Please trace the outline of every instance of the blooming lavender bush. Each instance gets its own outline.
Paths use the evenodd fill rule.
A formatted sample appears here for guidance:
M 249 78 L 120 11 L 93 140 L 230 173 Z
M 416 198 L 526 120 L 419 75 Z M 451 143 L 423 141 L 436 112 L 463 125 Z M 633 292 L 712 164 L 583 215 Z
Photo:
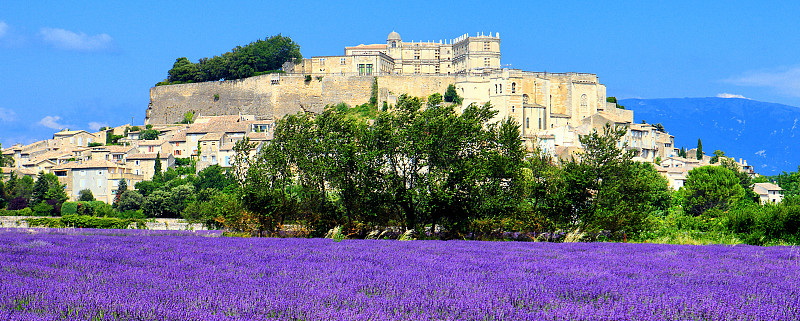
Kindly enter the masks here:
M 797 252 L 788 247 L 716 246 L 689 246 L 611 243 L 571 244 L 456 241 L 400 241 L 303 239 L 266 239 L 203 237 L 191 232 L 150 233 L 153 231 L 100 231 L 91 236 L 92 230 L 0 230 L 0 320 L 465 320 L 800 320 L 800 265 Z

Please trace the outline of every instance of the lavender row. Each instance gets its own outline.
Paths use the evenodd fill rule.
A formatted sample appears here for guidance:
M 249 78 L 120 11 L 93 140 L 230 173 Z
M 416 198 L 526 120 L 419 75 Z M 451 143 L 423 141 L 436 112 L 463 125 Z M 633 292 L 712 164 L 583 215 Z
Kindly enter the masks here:
M 800 320 L 800 252 L 788 247 L 712 246 L 689 246 L 603 243 L 583 244 L 522 243 L 512 242 L 417 241 L 409 242 L 357 240 L 337 242 L 324 239 L 256 239 L 199 237 L 190 235 L 100 234 L 92 236 L 44 230 L 0 230 L 0 320 L 598 320 Z

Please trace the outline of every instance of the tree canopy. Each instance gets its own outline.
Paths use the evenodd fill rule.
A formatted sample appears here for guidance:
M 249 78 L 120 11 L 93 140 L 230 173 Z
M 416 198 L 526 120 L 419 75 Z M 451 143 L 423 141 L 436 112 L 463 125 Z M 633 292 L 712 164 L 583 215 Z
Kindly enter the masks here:
M 239 79 L 254 76 L 279 70 L 285 62 L 301 60 L 300 46 L 289 38 L 279 34 L 262 40 L 260 39 L 244 46 L 237 46 L 227 53 L 209 58 L 201 58 L 197 63 L 193 63 L 185 57 L 177 58 L 172 67 L 168 72 L 168 78 L 157 85 Z

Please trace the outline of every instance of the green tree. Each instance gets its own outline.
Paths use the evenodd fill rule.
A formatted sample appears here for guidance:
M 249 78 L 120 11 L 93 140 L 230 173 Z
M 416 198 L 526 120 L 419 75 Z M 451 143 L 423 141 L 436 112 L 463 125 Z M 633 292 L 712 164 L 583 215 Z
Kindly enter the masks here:
M 126 179 L 122 178 L 118 181 L 118 187 L 115 194 L 114 202 L 113 206 L 117 208 L 117 203 L 118 203 L 122 194 L 126 191 L 127 191 L 127 187 L 128 187 Z
M 619 101 L 615 98 L 617 97 L 610 96 L 606 98 L 606 100 L 607 102 L 616 104 L 616 108 L 620 109 L 624 109 L 626 108 L 617 102 Z
M 34 187 L 34 182 L 32 178 L 28 176 L 18 177 L 15 172 L 12 171 L 6 187 L 6 197 L 9 204 L 7 205 L 9 210 L 16 210 L 28 207 L 29 202 L 32 196 Z
M 191 111 L 186 111 L 184 114 L 183 120 L 179 123 L 184 124 L 192 124 L 194 117 L 194 113 Z
M 256 145 L 247 139 L 238 141 L 235 145 L 234 175 L 239 181 L 239 192 L 241 196 L 241 205 L 247 211 L 232 213 L 241 216 L 230 219 L 237 222 L 235 225 L 262 236 L 274 233 L 287 214 L 294 212 L 295 208 L 294 200 L 287 191 L 292 186 L 290 182 L 293 176 L 289 168 L 288 153 L 284 148 L 291 146 L 284 143 L 286 138 L 279 134 L 287 131 L 281 127 L 292 125 L 285 123 L 285 119 L 278 124 L 273 143 L 262 148 L 256 156 L 251 154 Z M 308 165 L 301 162 L 295 161 L 298 166 Z
M 374 76 L 373 82 L 371 95 L 369 103 L 371 106 L 376 107 L 378 103 L 378 78 Z
M 711 159 L 710 158 L 710 163 L 713 164 L 719 162 L 720 158 L 723 157 L 723 158 L 725 157 L 725 153 L 723 151 L 719 150 L 715 150 Z
M 159 151 L 155 160 L 154 167 L 154 174 L 152 178 L 153 181 L 162 181 L 163 177 L 162 169 L 162 165 L 160 157 L 160 153 Z
M 698 160 L 702 160 L 704 155 L 703 150 L 702 143 L 700 139 L 698 139 L 698 141 L 696 153 L 696 157 Z
M 176 59 L 175 63 L 173 65 L 172 69 L 169 70 L 168 75 L 169 73 L 168 81 L 173 82 L 193 82 L 196 76 L 199 71 L 199 66 L 192 63 L 185 57 L 181 57 Z
M 462 104 L 463 100 L 458 94 L 454 85 L 450 84 L 447 89 L 444 96 L 444 101 L 446 102 L 450 102 L 454 103 L 458 105 Z
M 753 188 L 754 184 L 753 180 L 750 175 L 742 170 L 735 160 L 728 158 L 722 158 L 720 162 L 721 166 L 728 169 L 732 171 L 739 181 L 739 185 L 742 187 L 745 192 L 745 199 L 749 200 L 752 202 L 758 203 L 761 200 L 758 194 L 754 192 Z
M 606 125 L 602 135 L 596 131 L 580 137 L 580 141 L 584 148 L 579 160 L 573 160 L 564 164 L 564 171 L 566 190 L 566 197 L 571 209 L 561 221 L 572 227 L 588 232 L 609 231 L 611 238 L 622 238 L 634 236 L 649 227 L 647 217 L 653 212 L 666 210 L 669 206 L 670 195 L 667 181 L 660 176 L 652 165 L 638 163 L 631 160 L 633 155 L 626 145 L 619 146 L 618 141 L 626 132 L 626 128 Z
M 130 211 L 135 211 L 140 209 L 144 201 L 144 197 L 138 191 L 132 190 L 126 190 L 120 194 L 119 193 L 119 198 L 116 203 L 117 210 L 121 212 Z
M 49 173 L 45 173 L 41 171 L 38 176 L 34 186 L 33 191 L 31 195 L 31 203 L 36 204 L 47 200 L 47 194 L 51 187 L 55 187 L 63 189 L 63 185 L 60 184 L 57 177 L 53 174 Z
M 92 191 L 89 189 L 84 189 L 80 191 L 79 192 L 79 201 L 95 201 L 95 197 L 93 195 Z
M 162 190 L 155 190 L 146 197 L 141 205 L 141 208 L 144 214 L 148 217 L 155 217 L 160 218 L 167 217 L 171 217 L 172 212 L 171 210 L 174 206 L 170 193 Z
M 702 166 L 689 171 L 682 194 L 684 212 L 697 216 L 704 214 L 711 209 L 716 209 L 720 211 L 725 212 L 745 196 L 745 192 L 734 172 L 722 166 Z
M 196 190 L 200 191 L 211 188 L 221 191 L 233 183 L 220 165 L 212 165 L 197 173 L 197 179 L 194 185 Z
M 0 154 L 0 167 L 13 167 L 14 165 L 14 160 L 13 155 L 8 154 L 4 155 Z M 0 144 L 0 150 L 2 150 L 2 144 Z M 0 171 L 0 174 L 2 174 L 2 171 Z
M 152 129 L 146 129 L 142 131 L 141 131 L 139 136 L 140 140 L 157 140 L 160 133 L 158 130 Z

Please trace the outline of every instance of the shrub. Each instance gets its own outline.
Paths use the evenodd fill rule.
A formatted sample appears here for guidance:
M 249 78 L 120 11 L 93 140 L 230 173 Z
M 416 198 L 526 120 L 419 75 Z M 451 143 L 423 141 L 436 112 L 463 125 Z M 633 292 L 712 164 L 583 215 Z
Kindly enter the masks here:
M 61 214 L 64 215 L 74 215 L 78 213 L 78 203 L 76 202 L 66 202 L 62 204 L 61 210 Z
M 144 220 L 138 219 L 101 218 L 97 217 L 82 215 L 66 215 L 60 218 L 31 218 L 23 220 L 31 227 L 42 227 L 61 228 L 65 227 L 84 228 L 113 229 L 128 229 L 133 223 L 139 229 L 147 229 Z
M 89 189 L 84 189 L 79 191 L 79 201 L 94 201 L 95 199 L 91 190 Z
M 33 207 L 33 212 L 38 216 L 49 216 L 53 214 L 53 206 L 44 201 L 37 204 Z

